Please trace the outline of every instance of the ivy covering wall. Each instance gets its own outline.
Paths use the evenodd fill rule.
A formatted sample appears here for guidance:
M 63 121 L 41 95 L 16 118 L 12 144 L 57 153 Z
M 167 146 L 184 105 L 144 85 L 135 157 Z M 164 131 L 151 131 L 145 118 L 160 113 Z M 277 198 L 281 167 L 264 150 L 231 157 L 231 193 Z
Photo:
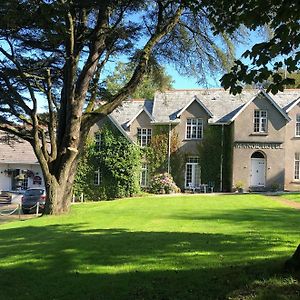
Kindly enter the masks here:
M 232 185 L 233 161 L 233 132 L 234 128 L 233 123 L 232 124 L 225 126 L 224 127 L 224 157 L 223 164 L 224 168 L 223 175 L 223 191 L 227 192 L 232 191 Z
M 221 126 L 207 126 L 205 129 L 203 141 L 199 142 L 198 149 L 199 163 L 201 167 L 201 183 L 208 183 L 210 182 L 214 184 L 216 190 L 218 190 L 220 186 L 221 162 L 221 157 L 223 149 L 222 148 L 222 131 Z
M 74 189 L 75 194 L 79 195 L 83 193 L 85 197 L 91 200 L 104 200 L 123 197 L 127 197 L 140 192 L 140 187 L 139 180 L 142 162 L 147 162 L 148 168 L 148 180 L 154 175 L 167 172 L 168 166 L 168 146 L 169 130 L 168 126 L 156 126 L 153 131 L 153 135 L 149 147 L 141 148 L 131 143 L 113 126 L 107 123 L 101 130 L 101 146 L 98 152 L 93 137 L 87 143 L 86 148 L 83 156 L 80 161 L 75 182 Z M 204 138 L 198 145 L 197 153 L 192 154 L 199 157 L 199 164 L 201 167 L 201 179 L 202 183 L 214 182 L 216 192 L 220 189 L 221 154 L 223 154 L 223 163 L 222 167 L 223 177 L 223 191 L 230 191 L 232 186 L 232 134 L 233 126 L 225 125 L 223 133 L 223 149 L 221 144 L 222 138 L 222 126 L 207 126 L 204 133 Z M 170 164 L 171 174 L 177 186 L 183 190 L 185 178 L 185 165 L 190 154 L 181 152 L 179 146 L 180 145 L 178 136 L 176 132 L 172 131 L 170 146 Z M 95 172 L 100 169 L 100 185 L 95 185 Z
M 140 192 L 139 177 L 141 165 L 140 152 L 139 147 L 131 143 L 112 125 L 106 123 L 101 130 L 101 145 L 98 152 L 93 136 L 87 143 L 84 154 L 79 163 L 73 192 L 77 195 L 83 193 L 85 197 L 90 200 L 104 200 L 130 196 Z M 100 179 L 100 185 L 95 185 L 95 173 L 99 170 Z
M 168 156 L 169 134 L 169 126 L 161 125 L 159 126 L 155 126 L 152 137 L 150 145 L 144 150 L 145 156 L 145 160 L 148 162 L 149 174 L 150 177 L 156 174 L 165 173 L 168 171 Z M 184 171 L 184 157 L 179 151 L 179 140 L 177 132 L 172 132 L 170 138 L 170 168 L 171 174 L 177 186 L 183 189 L 183 184 L 182 175 Z
M 222 134 L 222 126 L 213 125 L 206 127 L 204 134 L 204 138 L 202 142 L 200 142 L 198 147 L 199 163 L 201 167 L 201 182 L 206 183 L 213 182 L 216 191 L 220 191 L 221 185 L 221 168 L 222 170 L 222 191 L 230 191 L 232 186 L 232 125 L 225 125 Z M 222 138 L 223 140 L 223 146 L 222 143 Z

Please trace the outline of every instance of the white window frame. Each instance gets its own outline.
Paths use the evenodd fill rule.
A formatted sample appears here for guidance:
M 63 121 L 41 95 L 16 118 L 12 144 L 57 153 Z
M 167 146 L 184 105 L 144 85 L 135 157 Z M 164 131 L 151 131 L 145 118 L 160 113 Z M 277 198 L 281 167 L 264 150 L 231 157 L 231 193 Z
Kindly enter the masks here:
M 141 147 L 145 147 L 148 146 L 151 140 L 152 134 L 152 129 L 150 128 L 137 128 L 137 138 L 138 142 Z
M 102 182 L 102 173 L 100 169 L 97 169 L 94 173 L 94 177 L 93 182 L 95 186 L 100 186 Z
M 300 181 L 300 152 L 296 152 L 294 158 L 294 180 Z
M 96 151 L 100 151 L 101 150 L 101 146 L 102 140 L 101 132 L 96 132 L 94 136 L 95 140 L 95 147 Z
M 146 163 L 142 163 L 140 175 L 140 186 L 143 187 L 148 187 L 148 164 Z
M 187 118 L 186 122 L 186 126 L 185 137 L 187 140 L 195 140 L 202 139 L 203 137 L 203 119 L 199 118 Z
M 201 168 L 199 164 L 199 157 L 195 156 L 191 157 L 188 157 L 185 167 L 185 188 L 193 188 L 197 187 L 201 185 Z M 190 176 L 188 173 L 190 169 L 191 173 Z M 187 177 L 191 176 L 190 177 L 190 178 Z
M 267 133 L 268 131 L 268 115 L 267 110 L 262 110 L 256 109 L 258 110 L 254 110 L 253 127 L 254 133 Z
M 300 114 L 297 114 L 296 116 L 295 131 L 295 135 L 296 137 L 300 137 Z

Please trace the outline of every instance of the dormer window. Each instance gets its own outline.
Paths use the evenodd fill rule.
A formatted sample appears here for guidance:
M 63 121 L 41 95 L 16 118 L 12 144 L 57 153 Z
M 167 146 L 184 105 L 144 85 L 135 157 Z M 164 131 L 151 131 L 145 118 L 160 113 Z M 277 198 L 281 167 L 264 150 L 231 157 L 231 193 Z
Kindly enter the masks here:
M 257 133 L 267 133 L 267 125 L 268 121 L 267 116 L 267 111 L 265 110 L 255 110 L 254 113 L 254 132 Z
M 203 137 L 203 119 L 197 118 L 188 118 L 186 124 L 186 139 L 202 139 Z
M 150 128 L 137 128 L 137 139 L 140 146 L 143 147 L 148 146 L 150 144 L 152 133 L 152 129 Z
M 300 137 L 300 114 L 297 114 L 296 117 L 295 133 L 296 138 L 297 137 Z

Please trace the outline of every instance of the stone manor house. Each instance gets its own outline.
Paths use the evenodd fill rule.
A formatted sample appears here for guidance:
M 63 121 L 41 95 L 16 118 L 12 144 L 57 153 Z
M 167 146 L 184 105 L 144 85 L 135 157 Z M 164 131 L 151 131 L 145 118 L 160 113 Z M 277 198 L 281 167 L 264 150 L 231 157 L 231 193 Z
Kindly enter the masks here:
M 164 92 L 156 92 L 154 101 L 144 100 L 132 100 L 126 101 L 109 116 L 110 120 L 128 140 L 143 147 L 148 145 L 157 126 L 165 126 L 168 130 L 169 137 L 176 134 L 179 141 L 179 152 L 185 153 L 185 165 L 180 175 L 182 179 L 181 189 L 200 186 L 203 181 L 201 177 L 203 171 L 199 161 L 197 146 L 205 141 L 208 127 L 219 128 L 221 133 L 218 143 L 222 149 L 214 161 L 219 161 L 218 174 L 220 181 L 215 190 L 231 190 L 238 182 L 243 184 L 245 190 L 256 191 L 270 190 L 274 188 L 283 190 L 300 190 L 300 90 L 291 89 L 273 96 L 261 90 L 245 90 L 239 95 L 234 96 L 221 89 L 203 89 L 201 90 L 172 90 Z M 148 181 L 147 162 L 144 162 L 141 174 L 141 185 L 146 186 Z M 229 187 L 225 188 L 224 181 L 229 182 Z M 93 128 L 95 133 L 99 129 L 99 125 Z M 226 162 L 229 167 L 225 170 Z M 227 152 L 225 156 L 225 147 Z
M 245 190 L 256 191 L 270 190 L 274 188 L 295 191 L 300 191 L 300 90 L 294 89 L 287 90 L 274 96 L 269 94 L 262 90 L 245 90 L 239 95 L 234 96 L 221 89 L 201 89 L 199 90 L 173 90 L 156 93 L 153 101 L 136 99 L 126 101 L 109 116 L 107 121 L 117 128 L 126 138 L 130 143 L 134 143 L 142 147 L 147 147 L 157 128 L 162 127 L 166 128 L 169 141 L 176 134 L 178 142 L 178 152 L 184 154 L 184 165 L 177 177 L 181 179 L 180 189 L 187 189 L 208 183 L 203 179 L 204 168 L 210 168 L 210 162 L 213 157 L 215 172 L 220 181 L 216 185 L 215 190 L 224 190 L 228 191 L 238 184 L 242 184 Z M 43 185 L 43 181 L 40 168 L 27 142 L 17 143 L 4 134 L 0 140 L 0 190 L 8 190 Z M 205 144 L 209 129 L 218 129 L 217 152 L 209 153 L 204 167 L 199 156 L 199 145 Z M 147 161 L 143 161 L 140 177 L 141 186 L 147 186 L 150 175 L 148 171 Z M 101 130 L 102 124 L 95 124 L 90 133 L 95 135 L 96 143 L 101 139 Z M 170 158 L 170 144 L 166 160 Z M 95 184 L 99 184 L 99 178 L 95 178 Z M 168 172 L 172 167 L 168 162 Z

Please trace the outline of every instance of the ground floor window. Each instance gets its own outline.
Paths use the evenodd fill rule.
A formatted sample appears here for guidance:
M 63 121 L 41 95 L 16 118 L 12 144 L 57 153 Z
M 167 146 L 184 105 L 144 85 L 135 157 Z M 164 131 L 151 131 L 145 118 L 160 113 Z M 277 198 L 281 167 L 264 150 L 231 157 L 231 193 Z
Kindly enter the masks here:
M 102 174 L 100 169 L 99 169 L 95 171 L 94 174 L 94 185 L 98 185 L 97 186 L 101 185 L 102 179 Z
M 15 190 L 24 190 L 28 189 L 29 185 L 28 182 L 28 178 L 27 174 L 23 171 L 19 170 L 21 169 L 17 169 L 13 171 L 12 185 L 12 189 Z
M 141 168 L 140 179 L 140 186 L 143 187 L 147 187 L 148 185 L 148 165 L 145 163 L 143 163 Z
M 296 153 L 295 154 L 295 164 L 294 179 L 296 180 L 300 180 L 300 152 Z
M 199 158 L 197 157 L 189 157 L 186 163 L 185 182 L 185 186 L 186 188 L 197 187 L 201 184 L 201 178 L 200 180 L 201 175 L 201 171 L 199 163 Z

